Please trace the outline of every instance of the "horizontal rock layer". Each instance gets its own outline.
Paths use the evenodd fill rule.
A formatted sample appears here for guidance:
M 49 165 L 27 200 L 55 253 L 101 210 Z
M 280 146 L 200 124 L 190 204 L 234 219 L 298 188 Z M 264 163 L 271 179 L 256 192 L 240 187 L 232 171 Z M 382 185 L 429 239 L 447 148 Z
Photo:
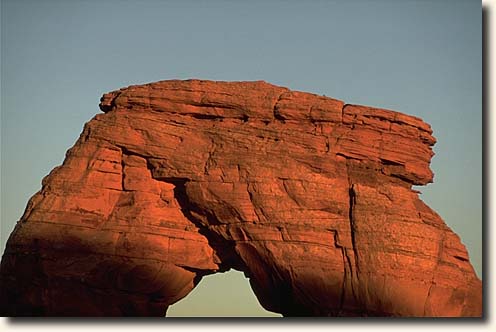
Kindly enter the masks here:
M 234 269 L 245 272 L 258 299 L 266 309 L 289 316 L 481 316 L 481 281 L 476 277 L 464 246 L 438 215 L 421 201 L 411 186 L 432 183 L 433 174 L 429 167 L 434 140 L 430 126 L 417 118 L 392 111 L 346 104 L 342 101 L 259 82 L 218 82 L 192 80 L 159 82 L 126 88 L 103 95 L 100 106 L 103 112 L 87 123 L 77 143 L 67 153 L 65 161 L 44 179 L 42 189 L 32 197 L 8 242 L 0 270 L 0 304 L 3 315 L 140 316 L 163 316 L 169 306 L 188 294 L 205 275 Z

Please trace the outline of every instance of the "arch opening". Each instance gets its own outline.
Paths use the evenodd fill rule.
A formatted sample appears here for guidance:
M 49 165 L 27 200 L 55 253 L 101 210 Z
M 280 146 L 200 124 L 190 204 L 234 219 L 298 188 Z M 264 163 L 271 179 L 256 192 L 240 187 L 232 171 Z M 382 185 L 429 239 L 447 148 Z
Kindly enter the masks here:
M 227 272 L 204 276 L 197 286 L 185 297 L 168 308 L 166 316 L 169 317 L 281 317 L 281 314 L 270 312 L 264 309 L 260 304 L 250 286 L 249 281 L 242 272 L 232 269 Z

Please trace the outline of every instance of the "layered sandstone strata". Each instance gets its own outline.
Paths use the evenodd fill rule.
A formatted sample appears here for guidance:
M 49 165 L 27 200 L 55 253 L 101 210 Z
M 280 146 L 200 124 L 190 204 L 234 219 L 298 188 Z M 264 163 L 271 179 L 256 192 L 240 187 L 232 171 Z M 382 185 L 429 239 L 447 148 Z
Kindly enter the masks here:
M 103 95 L 100 106 L 102 112 L 87 123 L 76 145 L 68 151 L 64 163 L 44 178 L 42 189 L 32 197 L 9 240 L 0 271 L 1 312 L 5 315 L 44 315 L 109 316 L 132 315 L 163 316 L 170 305 L 187 295 L 204 276 L 233 268 L 244 272 L 263 307 L 287 316 L 481 316 L 481 281 L 476 277 L 464 246 L 438 215 L 421 201 L 411 185 L 425 185 L 434 179 L 429 167 L 434 140 L 430 126 L 418 118 L 387 110 L 345 104 L 339 100 L 292 90 L 262 82 L 219 82 L 192 80 L 166 81 L 130 87 Z

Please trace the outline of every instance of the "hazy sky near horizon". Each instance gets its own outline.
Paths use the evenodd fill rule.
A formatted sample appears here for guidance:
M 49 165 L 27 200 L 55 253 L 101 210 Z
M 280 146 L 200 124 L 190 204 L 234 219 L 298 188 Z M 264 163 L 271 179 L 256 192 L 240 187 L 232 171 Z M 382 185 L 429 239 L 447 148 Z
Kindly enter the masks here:
M 322 94 L 352 103 L 391 109 L 420 117 L 430 124 L 438 141 L 431 166 L 435 174 L 434 184 L 416 188 L 422 192 L 422 199 L 437 212 L 460 237 L 466 246 L 478 275 L 482 276 L 482 87 L 481 2 L 476 0 L 452 0 L 244 1 L 142 1 L 134 0 L 14 1 L 2 0 L 1 7 L 1 250 L 30 197 L 41 188 L 41 179 L 63 161 L 66 150 L 75 143 L 85 123 L 98 113 L 99 98 L 103 93 L 129 85 L 168 79 L 263 80 L 292 89 Z M 216 283 L 206 280 L 173 310 L 176 315 L 199 313 L 225 315 L 242 312 L 254 315 L 264 314 L 245 280 L 238 273 L 224 274 Z M 230 295 L 233 304 L 217 308 L 210 298 Z M 239 296 L 248 300 L 239 302 Z

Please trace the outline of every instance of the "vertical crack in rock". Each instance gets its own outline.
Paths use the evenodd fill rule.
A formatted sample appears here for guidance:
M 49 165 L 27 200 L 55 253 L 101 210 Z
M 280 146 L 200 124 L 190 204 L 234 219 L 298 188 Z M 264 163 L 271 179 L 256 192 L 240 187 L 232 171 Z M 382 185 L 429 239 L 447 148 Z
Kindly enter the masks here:
M 355 184 L 354 186 L 353 182 L 349 188 L 349 214 L 348 212 L 350 225 L 351 235 L 351 239 L 355 260 L 355 264 L 357 272 L 357 276 L 358 276 L 359 268 L 359 264 L 358 251 L 356 243 L 356 226 L 354 216 L 354 208 L 356 204 L 356 193 L 354 188 Z
M 278 112 L 278 105 L 281 100 L 282 100 L 282 96 L 288 91 L 283 91 L 285 92 L 280 93 L 273 107 L 273 115 L 274 119 L 281 121 L 284 124 L 286 119 Z
M 345 300 L 347 295 L 346 292 L 346 285 L 348 280 L 351 280 L 351 269 L 350 271 L 351 263 L 347 255 L 344 247 L 341 243 L 339 239 L 338 231 L 331 229 L 334 234 L 334 244 L 336 248 L 340 249 L 342 257 L 343 265 L 343 278 L 342 283 L 339 303 L 338 314 L 343 311 L 344 307 Z
M 343 104 L 343 105 L 341 109 L 341 123 L 344 123 L 344 117 L 345 109 L 348 104 L 344 103 Z
M 123 192 L 126 191 L 125 186 L 125 164 L 124 160 L 126 155 L 130 155 L 128 150 L 126 153 L 125 149 L 120 149 L 122 150 L 121 163 L 120 162 L 121 168 L 121 189 Z
M 213 166 L 215 162 L 213 158 L 216 148 L 216 145 L 214 140 L 211 136 L 210 138 L 210 145 L 208 148 L 208 156 L 205 162 L 203 170 L 204 171 L 204 175 L 208 175 L 209 173 L 209 169 Z
M 356 196 L 355 185 L 350 174 L 350 161 L 347 157 L 346 162 L 346 168 L 348 183 L 348 190 L 349 202 L 348 215 L 350 231 L 351 243 L 353 254 L 353 263 L 347 249 L 345 250 L 347 258 L 349 265 L 351 277 L 350 281 L 352 294 L 355 301 L 361 308 L 362 305 L 358 293 L 360 279 L 359 274 L 359 264 L 358 251 L 356 240 L 356 228 L 354 212 L 356 204 Z

